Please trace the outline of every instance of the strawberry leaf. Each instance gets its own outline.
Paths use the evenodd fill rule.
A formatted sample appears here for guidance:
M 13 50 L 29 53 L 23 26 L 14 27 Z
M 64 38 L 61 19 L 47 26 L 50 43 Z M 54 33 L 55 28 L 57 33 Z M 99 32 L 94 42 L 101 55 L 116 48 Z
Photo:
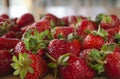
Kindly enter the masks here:
M 13 56 L 12 61 L 14 62 L 11 64 L 11 68 L 12 67 L 16 70 L 12 73 L 15 75 L 20 75 L 21 79 L 24 79 L 27 73 L 28 72 L 33 73 L 34 72 L 30 65 L 32 62 L 32 60 L 30 59 L 28 54 L 26 53 L 21 54 L 23 53 L 19 53 L 18 58 L 16 57 L 18 56 Z
M 58 63 L 61 63 L 59 64 L 63 63 L 62 64 L 65 63 L 69 60 L 69 55 L 71 54 L 63 54 L 65 55 L 61 55 L 58 59 Z
M 108 36 L 108 34 L 104 29 L 99 26 L 98 30 L 98 34 L 102 37 L 104 37 Z

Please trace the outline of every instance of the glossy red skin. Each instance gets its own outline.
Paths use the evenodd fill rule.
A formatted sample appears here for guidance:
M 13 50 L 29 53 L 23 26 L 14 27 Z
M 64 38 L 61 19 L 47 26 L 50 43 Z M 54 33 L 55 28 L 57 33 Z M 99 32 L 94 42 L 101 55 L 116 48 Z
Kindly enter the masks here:
M 16 33 L 14 31 L 10 31 L 8 32 L 1 37 L 3 38 L 16 38 Z
M 50 30 L 50 25 L 49 21 L 45 20 L 41 20 L 39 21 L 34 23 L 33 26 L 34 27 L 35 27 L 37 31 L 41 32 L 46 30 Z
M 48 69 L 47 68 L 47 64 L 45 60 L 44 60 L 39 56 L 34 54 L 30 54 L 29 56 L 31 60 L 32 58 L 32 63 L 29 65 L 33 68 L 34 72 L 35 73 L 30 73 L 28 72 L 25 77 L 25 79 L 38 79 L 42 77 L 44 74 L 45 76 L 45 72 L 46 74 Z
M 6 75 L 12 72 L 12 69 L 10 65 L 12 63 L 11 58 L 12 60 L 12 55 L 9 50 L 0 50 L 0 76 Z
M 120 23 L 120 19 L 115 15 L 109 15 L 111 18 L 111 22 L 109 23 L 107 23 L 103 21 L 101 21 L 100 26 L 105 29 L 107 29 L 115 27 L 119 27 Z
M 26 53 L 31 54 L 33 52 L 31 51 L 26 49 L 24 42 L 20 41 L 22 42 L 20 42 L 15 46 L 14 51 L 14 53 L 17 57 L 19 53 Z M 45 53 L 44 49 L 38 49 L 37 54 L 34 54 L 40 56 L 38 57 L 43 57 L 43 56 Z
M 87 66 L 87 65 L 84 60 L 75 56 L 71 55 L 70 56 L 70 57 L 68 61 L 67 60 L 68 65 L 66 66 L 60 66 L 60 68 L 59 68 L 62 79 L 93 79 L 94 75 L 95 77 L 95 72 Z
M 18 18 L 16 22 L 19 27 L 23 27 L 27 25 L 31 24 L 35 21 L 33 15 L 29 13 L 25 13 L 27 14 L 23 14 L 20 18 Z
M 55 28 L 55 32 L 54 37 L 57 38 L 58 38 L 58 37 L 61 33 L 63 37 L 67 38 L 69 34 L 74 32 L 74 28 L 72 27 L 68 27 L 65 26 L 61 27 L 57 27 Z
M 73 39 L 75 40 L 69 41 L 67 43 L 67 52 L 69 52 L 77 56 L 79 56 L 79 54 L 82 48 L 81 47 L 81 42 L 79 40 Z
M 70 26 L 72 24 L 76 24 L 77 22 L 77 17 L 73 15 L 71 16 L 69 16 L 68 20 Z
M 66 49 L 67 49 L 66 43 L 67 45 L 67 42 L 63 40 L 54 39 L 51 41 L 50 42 L 48 45 L 48 52 L 53 58 L 58 59 L 59 57 L 60 56 L 68 52 L 67 51 Z
M 9 31 L 20 32 L 21 30 L 18 25 L 12 25 L 10 29 L 9 30 Z
M 14 48 L 19 41 L 20 43 L 20 40 L 19 39 L 11 38 L 0 38 L 0 49 L 4 50 L 2 49 L 9 49 L 7 50 Z
M 114 42 L 114 35 L 118 33 L 120 31 L 120 27 L 113 27 L 115 28 L 110 28 L 106 30 L 108 33 L 108 37 L 107 35 L 108 42 Z
M 60 25 L 59 21 L 60 23 L 60 19 L 54 15 L 49 13 L 47 14 L 42 18 L 40 19 L 42 20 L 46 20 L 50 22 L 51 21 L 53 21 L 56 26 Z
M 114 52 L 116 52 L 120 53 L 120 47 L 115 47 Z
M 81 21 L 78 25 L 78 27 L 76 31 L 78 36 L 81 36 L 83 38 L 88 34 L 84 31 L 90 30 L 88 31 L 92 31 L 96 30 L 97 27 L 95 23 L 89 20 L 85 19 Z
M 106 58 L 107 64 L 105 64 L 105 70 L 106 76 L 110 79 L 120 79 L 120 53 L 113 52 L 115 53 L 112 53 L 108 55 L 107 56 Z
M 0 17 L 5 19 L 9 19 L 9 16 L 6 14 L 1 14 Z
M 18 43 L 17 43 L 14 49 L 14 53 L 17 57 L 19 53 L 32 53 L 30 51 L 25 48 L 25 44 L 21 41 Z
M 68 26 L 69 24 L 68 20 L 68 16 L 60 18 L 61 22 L 65 23 L 62 25 L 64 26 Z
M 88 34 L 83 41 L 83 45 L 82 43 L 83 47 L 83 49 L 89 49 L 93 48 L 100 49 L 101 47 L 105 42 L 103 38 L 98 35 L 99 36 L 96 36 L 92 34 Z
M 83 59 L 83 61 L 84 59 L 86 63 L 90 62 L 86 59 L 89 57 L 89 54 L 92 49 L 84 49 L 86 50 L 82 50 L 79 55 L 79 57 Z

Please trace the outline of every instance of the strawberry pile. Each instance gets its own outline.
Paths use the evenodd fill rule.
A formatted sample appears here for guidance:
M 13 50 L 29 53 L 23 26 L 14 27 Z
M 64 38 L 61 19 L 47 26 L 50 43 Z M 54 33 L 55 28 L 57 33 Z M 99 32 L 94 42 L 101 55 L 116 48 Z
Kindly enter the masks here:
M 0 17 L 0 76 L 3 76 L 12 73 L 16 76 L 20 76 L 21 79 L 40 79 L 48 73 L 52 73 L 55 78 L 68 79 L 93 79 L 97 76 L 99 77 L 103 76 L 107 78 L 108 79 L 120 79 L 120 20 L 116 15 L 112 15 L 100 14 L 96 16 L 95 20 L 90 19 L 92 18 L 81 16 L 66 16 L 62 18 L 58 18 L 58 17 L 52 14 L 48 13 L 42 16 L 41 16 L 39 21 L 35 21 L 34 17 L 31 13 L 27 13 L 20 16 L 22 17 L 16 18 L 11 18 L 6 14 L 1 14 Z

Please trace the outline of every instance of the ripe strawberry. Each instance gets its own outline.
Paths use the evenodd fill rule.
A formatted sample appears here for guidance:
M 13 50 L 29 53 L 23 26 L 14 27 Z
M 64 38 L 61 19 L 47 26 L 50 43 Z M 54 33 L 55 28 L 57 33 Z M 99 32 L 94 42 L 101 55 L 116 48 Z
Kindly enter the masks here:
M 87 34 L 87 31 L 92 31 L 96 30 L 96 26 L 95 23 L 89 20 L 85 19 L 86 20 L 82 20 L 79 24 L 78 22 L 78 26 L 76 30 L 78 36 L 80 36 L 84 38 Z
M 106 30 L 108 33 L 108 34 L 107 38 L 108 42 L 115 42 L 115 37 L 114 39 L 115 34 L 117 34 L 120 30 L 120 28 L 116 27 L 114 28 L 110 28 Z
M 60 18 L 61 26 L 68 26 L 69 25 L 68 18 L 70 17 L 67 16 L 65 17 Z
M 12 31 L 10 31 L 8 32 L 1 37 L 3 38 L 16 38 L 16 33 Z
M 14 55 L 12 61 L 13 59 L 13 63 L 10 65 L 15 69 L 14 74 L 15 75 L 20 75 L 21 79 L 38 79 L 42 77 L 47 71 L 47 63 L 40 57 L 38 55 L 32 54 L 22 53 L 24 54 L 20 53 L 17 59 L 16 55 L 15 57 Z
M 62 26 L 64 27 L 55 27 L 55 32 L 54 36 L 56 39 L 59 38 L 59 35 L 62 35 L 62 37 L 67 38 L 69 34 L 74 32 L 74 28 L 72 27 L 68 27 Z
M 101 17 L 102 19 L 100 23 L 100 26 L 105 29 L 113 28 L 114 27 L 118 27 L 120 23 L 120 19 L 115 15 L 104 15 Z
M 0 50 L 0 76 L 6 75 L 12 72 L 12 69 L 10 65 L 12 62 L 11 58 L 12 60 L 12 55 L 9 50 Z
M 69 25 L 73 24 L 77 24 L 77 17 L 73 15 L 71 17 L 70 15 L 68 19 Z
M 35 21 L 33 15 L 29 13 L 25 13 L 27 14 L 23 14 L 20 18 L 18 18 L 16 23 L 17 23 L 19 27 L 23 27 L 27 25 L 31 24 Z
M 64 56 L 64 59 L 68 59 L 65 63 L 67 64 L 62 66 L 61 64 L 59 68 L 59 69 L 61 77 L 64 79 L 93 79 L 94 75 L 95 77 L 95 72 L 87 66 L 87 65 L 84 60 L 73 55 L 69 55 L 71 56 L 65 58 Z
M 50 25 L 49 21 L 45 20 L 43 20 L 41 21 L 36 22 L 33 24 L 33 28 L 34 26 L 36 30 L 40 32 L 42 32 L 46 30 L 50 30 Z
M 60 24 L 59 25 L 60 19 L 54 15 L 50 13 L 46 13 L 48 14 L 44 14 L 46 15 L 40 19 L 42 20 L 46 20 L 50 22 L 51 26 L 59 26 Z
M 66 47 L 67 42 L 63 40 L 55 39 L 54 39 L 51 41 L 50 42 L 48 45 L 48 52 L 53 58 L 58 59 L 60 55 L 62 55 L 66 53 L 68 53 L 66 49 L 67 49 L 67 45 Z
M 112 53 L 107 55 L 106 58 L 107 63 L 105 65 L 105 72 L 108 78 L 111 79 L 120 79 L 120 62 L 119 64 L 120 60 L 120 54 L 115 52 Z
M 0 49 L 4 50 L 2 49 L 9 49 L 7 50 L 14 48 L 19 41 L 20 43 L 20 40 L 19 39 L 11 38 L 0 38 Z
M 26 49 L 24 42 L 20 41 L 21 42 L 17 43 L 14 49 L 14 54 L 18 56 L 19 53 L 24 53 L 24 52 L 28 53 L 32 53 L 30 51 Z
M 83 41 L 83 49 L 88 49 L 93 48 L 100 49 L 103 44 L 105 43 L 104 39 L 100 36 L 98 35 L 96 36 L 92 34 L 88 34 Z
M 9 16 L 6 14 L 2 14 L 1 13 L 0 18 L 6 19 L 9 19 Z
M 81 50 L 81 42 L 79 40 L 75 39 L 72 40 L 67 42 L 67 52 L 69 52 L 75 55 L 79 56 L 79 54 Z

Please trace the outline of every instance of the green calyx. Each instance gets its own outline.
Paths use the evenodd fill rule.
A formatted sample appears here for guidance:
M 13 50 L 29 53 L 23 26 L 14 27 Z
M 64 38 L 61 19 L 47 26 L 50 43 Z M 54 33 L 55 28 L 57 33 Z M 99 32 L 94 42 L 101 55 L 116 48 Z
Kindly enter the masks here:
M 69 60 L 70 54 L 66 54 L 62 55 L 57 59 L 59 60 L 56 60 L 48 54 L 45 54 L 52 60 L 54 61 L 50 63 L 48 63 L 48 67 L 53 68 L 54 68 L 54 75 L 56 79 L 58 71 L 58 66 L 67 66 L 68 65 L 67 61 Z
M 53 60 L 54 62 L 53 63 L 49 63 L 48 66 L 51 68 L 55 68 L 59 65 L 66 66 L 67 64 L 67 62 L 69 58 L 70 54 L 63 54 L 65 55 L 61 55 L 58 59 L 59 60 L 56 60 L 49 55 L 49 58 Z M 48 55 L 47 54 L 47 56 L 48 56 Z
M 107 16 L 107 15 L 100 13 L 102 14 L 99 14 L 97 15 L 95 20 L 98 26 L 100 23 L 103 19 L 103 18 Z
M 8 32 L 11 26 L 7 23 L 5 21 L 0 27 L 0 36 L 1 36 Z
M 104 65 L 106 62 L 104 60 L 104 53 L 102 53 L 96 49 L 92 49 L 90 52 L 89 56 L 91 56 L 87 59 L 90 61 L 88 64 L 91 68 L 98 72 L 99 74 L 104 71 Z
M 100 25 L 97 31 L 93 31 L 92 33 L 97 36 L 98 35 L 102 37 L 106 40 L 108 39 L 106 37 L 108 36 L 108 32 L 106 32 L 102 27 L 101 29 Z
M 33 53 L 37 53 L 38 48 L 39 49 L 43 49 L 47 47 L 48 42 L 49 41 L 44 39 L 49 35 L 49 30 L 45 30 L 45 31 L 39 33 L 37 30 L 31 31 L 33 30 L 28 30 L 30 31 L 27 31 L 23 38 L 23 42 L 25 43 L 26 49 L 27 49 L 33 52 Z M 33 33 L 33 34 L 32 35 L 32 33 Z
M 108 16 L 102 16 L 102 21 L 106 23 L 110 23 L 112 21 L 111 17 L 107 15 Z
M 16 75 L 20 75 L 20 78 L 23 79 L 24 79 L 26 75 L 28 72 L 33 73 L 35 72 L 33 70 L 31 66 L 30 68 L 30 64 L 32 63 L 32 60 L 30 59 L 28 54 L 25 53 L 21 54 L 23 53 L 19 53 L 18 58 L 17 56 L 13 56 L 12 60 L 13 62 L 11 65 L 14 70 L 15 70 L 13 74 Z
M 105 58 L 108 54 L 112 53 L 113 49 L 114 51 L 115 44 L 111 44 L 113 43 L 109 44 L 105 44 L 101 47 L 101 51 L 100 51 L 96 49 L 92 49 L 89 54 L 89 57 L 86 59 L 89 61 L 88 64 L 92 69 L 98 72 L 98 74 L 102 74 L 100 73 L 104 72 L 104 66 L 107 62 L 105 59 Z
M 114 38 L 119 46 L 120 46 L 120 31 L 116 34 L 115 34 Z

